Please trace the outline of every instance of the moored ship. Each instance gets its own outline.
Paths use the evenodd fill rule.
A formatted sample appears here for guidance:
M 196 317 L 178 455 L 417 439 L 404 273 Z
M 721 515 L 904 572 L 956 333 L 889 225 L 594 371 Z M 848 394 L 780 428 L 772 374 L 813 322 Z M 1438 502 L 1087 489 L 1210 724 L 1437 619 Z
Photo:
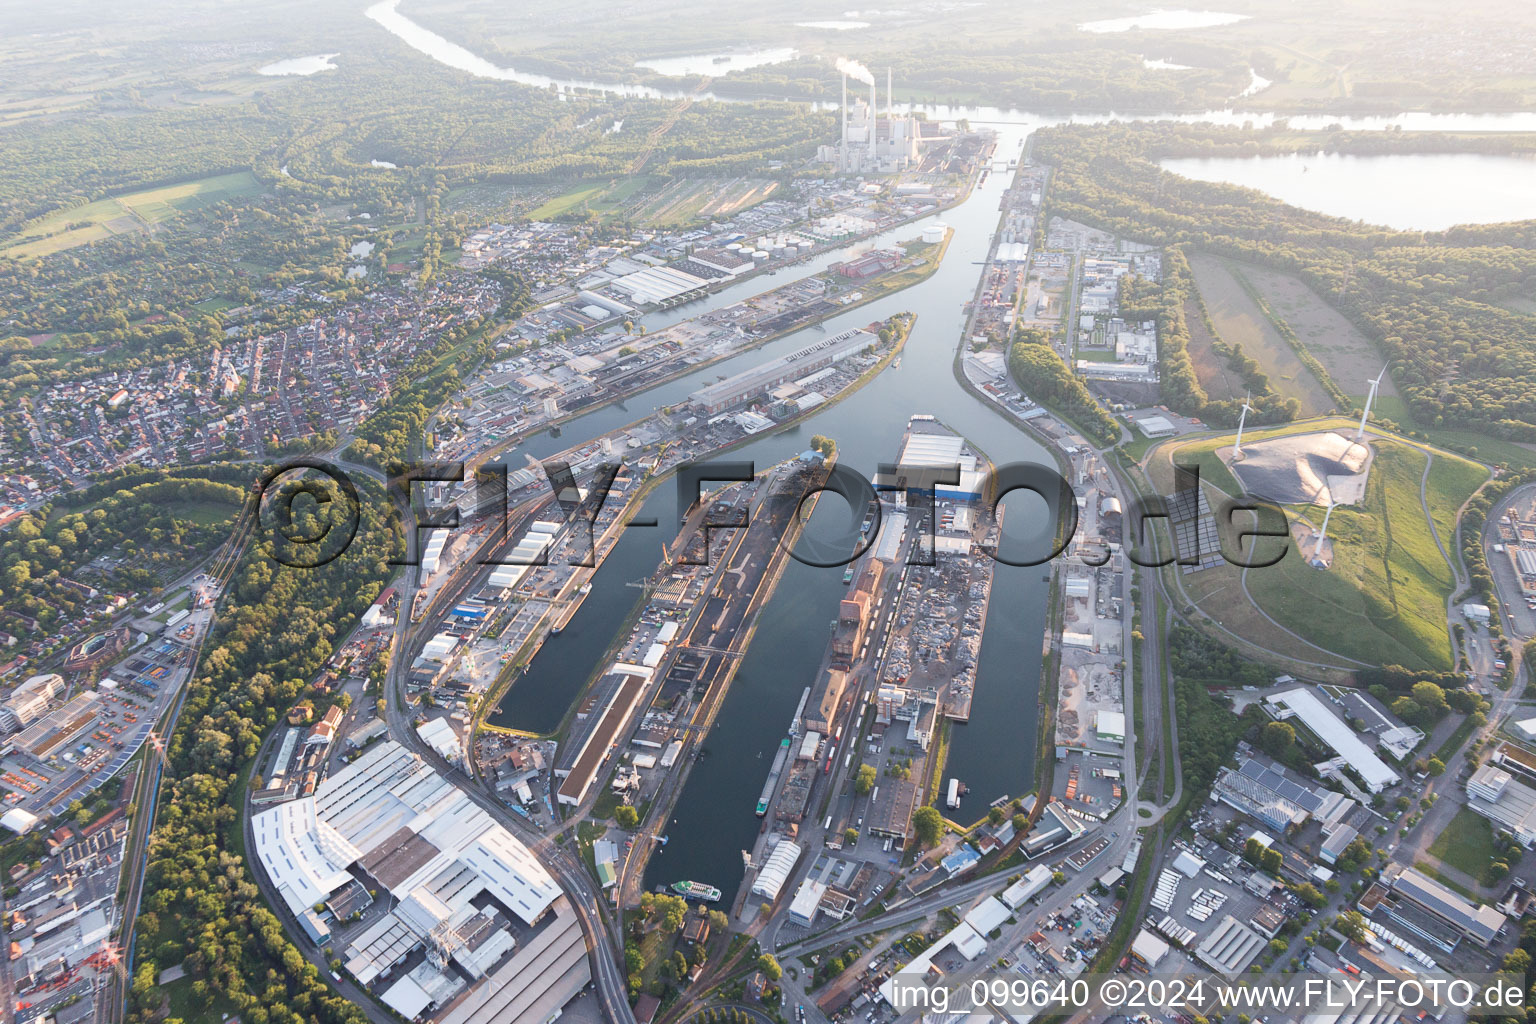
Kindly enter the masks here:
M 673 892 L 687 899 L 695 899 L 710 902 L 718 902 L 721 897 L 721 891 L 716 887 L 693 881 L 677 881 L 672 886 Z

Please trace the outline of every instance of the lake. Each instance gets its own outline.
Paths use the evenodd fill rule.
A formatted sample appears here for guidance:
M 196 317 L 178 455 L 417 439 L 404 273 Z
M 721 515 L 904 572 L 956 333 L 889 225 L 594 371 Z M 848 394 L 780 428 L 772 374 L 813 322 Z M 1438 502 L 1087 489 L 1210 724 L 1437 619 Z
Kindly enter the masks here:
M 636 62 L 636 66 L 670 77 L 679 77 L 699 75 L 718 76 L 735 71 L 742 71 L 757 67 L 790 61 L 798 55 L 793 48 L 785 47 L 737 54 L 701 54 L 676 57 L 647 59 Z
M 332 61 L 340 53 L 328 53 L 282 60 L 264 66 L 258 69 L 257 74 L 265 76 L 304 76 L 323 71 L 335 70 L 336 66 Z
M 1457 224 L 1477 224 L 1536 218 L 1536 158 L 1466 154 L 1396 154 L 1372 155 L 1315 154 L 1255 157 L 1166 159 L 1160 162 L 1165 170 L 1199 180 L 1228 183 L 1254 188 L 1299 208 L 1403 230 L 1441 230 Z
M 1080 31 L 1100 34 L 1122 32 L 1137 29 L 1162 30 L 1182 30 L 1224 26 L 1248 19 L 1248 15 L 1221 12 L 1182 10 L 1156 10 L 1140 15 L 1082 23 L 1077 26 Z

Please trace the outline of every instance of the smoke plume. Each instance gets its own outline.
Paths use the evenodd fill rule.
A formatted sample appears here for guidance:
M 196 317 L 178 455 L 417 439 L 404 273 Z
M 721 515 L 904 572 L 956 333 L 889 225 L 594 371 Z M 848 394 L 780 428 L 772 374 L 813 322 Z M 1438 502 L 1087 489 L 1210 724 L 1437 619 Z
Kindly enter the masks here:
M 859 62 L 840 57 L 836 59 L 835 66 L 838 71 L 867 85 L 875 85 L 872 73 L 863 65 Z

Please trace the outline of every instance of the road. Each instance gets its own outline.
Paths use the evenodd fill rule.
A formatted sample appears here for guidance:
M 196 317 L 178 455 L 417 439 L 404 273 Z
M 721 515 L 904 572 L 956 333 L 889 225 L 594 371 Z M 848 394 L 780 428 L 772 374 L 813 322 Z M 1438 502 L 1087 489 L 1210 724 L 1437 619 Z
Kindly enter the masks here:
M 435 608 L 449 606 L 492 568 L 487 566 L 464 574 L 462 579 L 441 588 L 419 626 L 411 627 L 408 598 L 402 597 L 402 612 L 397 618 L 390 668 L 386 681 L 386 720 L 390 737 L 412 751 L 446 777 L 451 778 L 474 802 L 536 852 L 570 898 L 587 944 L 599 1000 L 611 1024 L 634 1024 L 634 1016 L 628 1002 L 627 981 L 615 951 L 622 949 L 622 938 L 602 907 L 596 884 L 561 845 L 556 845 L 484 789 L 481 783 L 465 774 L 462 765 L 449 764 L 418 736 L 405 695 L 406 668 L 437 625 Z M 413 592 L 419 570 L 408 568 L 406 592 Z M 466 556 L 466 561 L 480 556 L 480 551 Z

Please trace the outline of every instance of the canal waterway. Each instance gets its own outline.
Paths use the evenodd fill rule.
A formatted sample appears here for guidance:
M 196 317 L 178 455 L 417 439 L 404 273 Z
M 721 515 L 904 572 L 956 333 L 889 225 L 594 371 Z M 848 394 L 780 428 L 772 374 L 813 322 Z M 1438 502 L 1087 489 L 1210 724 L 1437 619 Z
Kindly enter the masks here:
M 1039 444 L 956 383 L 951 366 L 977 280 L 977 264 L 987 256 L 1008 174 L 996 173 L 962 204 L 940 215 L 955 231 L 941 267 L 925 282 L 828 321 L 828 334 L 909 310 L 918 316 L 899 367 L 891 367 L 860 390 L 783 433 L 756 440 L 728 456 L 765 466 L 801 451 L 814 433 L 836 439 L 840 461 L 872 477 L 880 463 L 894 461 L 909 416 L 932 413 L 998 461 L 1051 462 Z M 761 822 L 754 816 L 754 802 L 803 690 L 814 682 L 840 599 L 845 593 L 841 571 L 791 562 L 765 614 L 674 814 L 663 829 L 674 841 L 653 862 L 654 882 L 689 876 L 731 890 L 742 877 L 741 849 L 750 849 Z M 1047 585 L 1041 568 L 998 567 L 971 722 L 953 727 L 948 775 L 966 780 L 977 808 L 1004 794 L 1019 796 L 1031 789 Z M 675 488 L 665 484 L 650 495 L 639 516 L 664 525 L 628 529 L 593 579 L 593 591 L 562 633 L 550 639 L 511 688 L 493 722 L 543 732 L 556 728 L 642 594 L 628 585 L 654 572 L 677 514 Z M 528 454 L 538 459 L 681 400 L 704 383 L 826 335 L 809 328 L 759 349 L 653 389 L 617 406 L 594 411 L 513 449 L 506 460 L 520 466 Z M 845 529 L 848 512 L 832 497 L 820 505 L 810 525 L 811 534 L 829 537 Z M 1009 535 L 1016 540 L 1046 537 L 1051 526 L 1041 507 L 1031 516 L 1009 515 Z M 1015 129 L 1001 132 L 998 155 L 1015 155 L 1025 132 Z M 920 224 L 895 231 L 901 238 L 920 230 Z

